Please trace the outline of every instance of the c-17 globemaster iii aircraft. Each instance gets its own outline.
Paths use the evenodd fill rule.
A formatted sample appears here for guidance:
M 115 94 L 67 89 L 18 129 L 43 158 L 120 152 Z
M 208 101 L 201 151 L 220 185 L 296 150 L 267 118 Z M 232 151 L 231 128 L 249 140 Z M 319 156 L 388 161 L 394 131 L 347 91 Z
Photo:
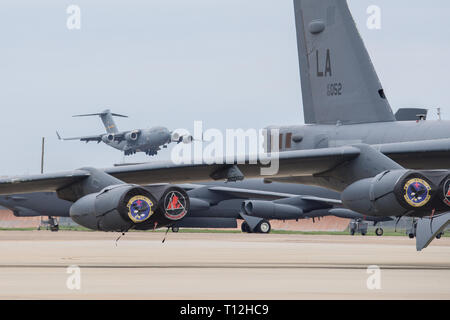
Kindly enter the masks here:
M 73 202 L 70 211 L 71 218 L 82 225 L 93 227 L 97 230 L 112 231 L 170 226 L 188 214 L 189 196 L 177 186 L 146 189 L 138 185 L 153 183 L 184 183 L 211 179 L 233 181 L 263 176 L 266 157 L 278 160 L 279 170 L 264 179 L 272 181 L 318 185 L 341 192 L 342 203 L 348 209 L 370 216 L 413 216 L 422 218 L 417 225 L 417 249 L 421 250 L 450 223 L 450 175 L 448 168 L 450 161 L 450 121 L 396 121 L 390 106 L 345 0 L 294 0 L 305 124 L 278 128 L 281 133 L 281 152 L 260 156 L 259 161 L 228 161 L 212 164 L 208 161 L 184 164 L 154 163 L 104 169 L 84 168 L 68 172 L 0 179 L 0 194 L 27 193 L 41 191 L 57 191 L 58 197 Z M 172 199 L 182 199 L 180 204 Z
M 128 131 L 119 131 L 114 121 L 113 116 L 118 117 L 128 117 L 124 115 L 113 113 L 108 109 L 100 113 L 77 115 L 73 117 L 99 116 L 104 124 L 107 133 L 97 135 L 69 138 L 62 138 L 57 131 L 57 135 L 60 140 L 78 140 L 88 142 L 94 141 L 98 143 L 102 142 L 116 149 L 123 151 L 125 155 L 131 155 L 140 152 L 145 152 L 146 154 L 151 156 L 156 155 L 161 148 L 166 148 L 169 143 L 174 142 L 181 143 L 179 142 L 189 143 L 193 140 L 191 136 L 182 136 L 175 132 L 170 132 L 167 128 L 159 126 L 153 127 L 149 129 L 136 129 Z

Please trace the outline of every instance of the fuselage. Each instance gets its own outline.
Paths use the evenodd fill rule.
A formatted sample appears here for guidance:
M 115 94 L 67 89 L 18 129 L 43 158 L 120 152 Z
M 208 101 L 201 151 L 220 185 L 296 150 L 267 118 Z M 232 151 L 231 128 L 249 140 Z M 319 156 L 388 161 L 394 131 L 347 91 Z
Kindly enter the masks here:
M 344 125 L 308 125 L 298 126 L 268 127 L 268 129 L 280 129 L 280 151 L 313 149 L 344 146 L 362 143 L 372 145 L 386 144 L 400 142 L 408 142 L 450 138 L 450 121 L 445 121 L 441 120 L 435 121 L 426 120 L 424 121 L 406 121 L 384 122 Z
M 145 152 L 152 151 L 156 154 L 160 147 L 170 143 L 171 139 L 170 133 L 168 129 L 164 127 L 153 127 L 149 129 L 140 129 L 138 137 L 135 141 L 129 141 L 125 140 L 119 141 L 110 141 L 106 139 L 103 140 L 104 143 L 114 148 L 122 151 L 131 150 L 138 152 Z

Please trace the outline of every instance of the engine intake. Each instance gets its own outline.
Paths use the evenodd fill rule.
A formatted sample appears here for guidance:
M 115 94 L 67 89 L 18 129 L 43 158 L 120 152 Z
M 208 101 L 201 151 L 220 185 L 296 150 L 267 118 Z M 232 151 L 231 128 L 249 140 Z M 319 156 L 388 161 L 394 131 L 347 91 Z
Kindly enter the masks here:
M 125 134 L 125 140 L 129 141 L 130 142 L 134 142 L 138 140 L 140 133 L 139 129 L 134 131 L 132 131 Z

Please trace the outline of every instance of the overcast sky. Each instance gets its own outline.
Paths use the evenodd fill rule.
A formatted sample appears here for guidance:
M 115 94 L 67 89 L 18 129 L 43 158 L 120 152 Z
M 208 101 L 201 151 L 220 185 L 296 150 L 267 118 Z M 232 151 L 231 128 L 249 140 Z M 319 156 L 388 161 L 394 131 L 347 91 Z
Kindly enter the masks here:
M 61 142 L 56 139 L 55 129 L 68 136 L 104 133 L 104 129 L 99 118 L 72 118 L 72 114 L 98 112 L 108 107 L 115 112 L 130 115 L 128 119 L 116 119 L 119 129 L 147 128 L 153 125 L 192 129 L 194 120 L 203 120 L 206 128 L 259 128 L 269 125 L 303 124 L 293 8 L 292 0 L 159 0 L 141 1 L 133 0 L 109 1 L 78 0 L 68 1 L 2 0 L 0 7 L 0 90 L 2 153 L 0 175 L 38 173 L 40 169 L 40 141 L 42 136 L 47 137 L 46 171 L 67 170 L 89 165 L 105 168 L 123 160 L 122 153 L 103 145 L 73 141 Z M 421 1 L 417 0 L 350 0 L 349 5 L 392 107 L 396 110 L 401 107 L 442 107 L 443 118 L 450 119 L 449 87 L 450 59 L 450 2 L 446 0 Z M 373 4 L 381 7 L 381 30 L 370 30 L 366 27 L 367 7 Z M 81 30 L 68 30 L 66 9 L 73 3 L 81 8 Z M 143 161 L 151 159 L 143 155 L 127 157 L 127 161 Z M 160 154 L 160 159 L 168 158 L 169 150 Z M 436 117 L 434 108 L 431 117 Z

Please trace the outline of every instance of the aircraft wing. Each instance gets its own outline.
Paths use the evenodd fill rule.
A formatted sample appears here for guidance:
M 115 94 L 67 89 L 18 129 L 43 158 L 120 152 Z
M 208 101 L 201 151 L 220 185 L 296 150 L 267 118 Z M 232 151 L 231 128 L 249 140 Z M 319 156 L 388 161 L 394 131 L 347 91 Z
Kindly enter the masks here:
M 361 152 L 360 146 L 348 146 L 307 150 L 286 151 L 279 153 L 279 169 L 276 175 L 262 176 L 260 170 L 263 166 L 259 164 L 249 164 L 248 158 L 243 164 L 238 164 L 237 166 L 246 179 L 251 178 L 282 178 L 286 180 L 297 177 L 308 177 L 331 170 L 339 165 L 352 160 L 359 156 Z M 195 164 L 178 164 L 155 162 L 107 169 L 106 172 L 121 180 L 130 183 L 142 184 L 153 183 L 183 183 L 207 181 L 211 179 L 218 180 L 227 180 L 226 171 L 231 165 L 225 165 L 215 164 L 209 165 L 205 163 Z M 450 139 L 430 140 L 373 145 L 373 148 L 406 168 L 413 169 L 440 169 L 447 168 L 450 161 Z
M 279 178 L 288 179 L 298 177 L 308 177 L 331 170 L 358 157 L 362 152 L 359 146 L 344 146 L 342 147 L 289 151 L 279 153 L 278 165 L 279 169 L 275 175 L 263 175 L 260 169 L 269 167 L 258 162 L 250 163 L 248 158 L 241 164 L 210 164 L 203 162 L 188 164 L 175 164 L 171 162 L 156 162 L 104 169 L 105 172 L 125 182 L 144 185 L 154 183 L 178 183 L 201 182 L 213 180 L 232 180 L 241 176 L 247 178 Z M 425 164 L 427 169 L 438 169 L 447 168 L 450 160 L 450 139 L 433 140 L 376 145 L 372 146 L 383 154 L 404 166 L 411 169 L 422 169 Z M 14 178 L 0 179 L 0 194 L 8 194 L 47 191 L 54 191 L 91 175 L 86 171 L 81 169 L 68 173 L 58 173 Z
M 155 162 L 138 165 L 108 168 L 103 171 L 127 183 L 139 184 L 143 185 L 155 183 L 182 183 L 232 179 L 236 170 L 246 178 L 264 177 L 260 168 L 268 168 L 259 161 L 251 165 L 248 159 L 242 164 L 208 164 L 204 162 L 197 164 L 174 164 L 170 162 Z M 351 160 L 359 155 L 360 151 L 357 147 L 340 147 L 334 148 L 283 152 L 279 154 L 279 169 L 275 176 L 303 175 L 308 176 L 329 170 L 344 162 Z M 91 176 L 86 170 L 82 169 L 68 172 L 0 179 L 0 194 L 9 194 L 48 191 L 54 191 Z
M 65 140 L 63 141 L 70 140 L 78 140 L 88 142 L 94 141 L 97 142 L 101 142 L 102 140 L 103 135 L 82 136 L 78 137 L 64 138 L 63 139 L 57 131 L 56 133 L 59 140 Z
M 105 172 L 119 179 L 128 183 L 142 184 L 155 183 L 178 183 L 203 182 L 212 180 L 233 180 L 233 169 L 237 168 L 246 179 L 276 176 L 283 176 L 302 175 L 309 176 L 329 170 L 346 161 L 352 160 L 360 154 L 360 150 L 355 147 L 346 146 L 344 147 L 321 149 L 289 151 L 279 153 L 278 163 L 279 169 L 275 175 L 265 176 L 260 169 L 264 168 L 266 169 L 271 165 L 262 165 L 268 158 L 260 159 L 254 164 L 250 163 L 249 158 L 245 159 L 242 164 L 209 164 L 205 162 L 190 164 L 175 164 L 168 162 L 155 162 L 132 166 L 117 167 L 105 169 Z
M 450 139 L 447 138 L 443 139 L 439 139 L 419 141 L 393 143 L 378 145 L 373 145 L 373 147 L 396 162 L 405 167 L 413 169 L 444 169 L 449 168 L 450 154 Z
M 29 193 L 36 192 L 55 191 L 84 179 L 90 176 L 88 172 L 80 170 L 75 170 L 73 171 L 50 174 L 32 175 L 17 177 L 0 179 L 0 194 L 10 194 Z

